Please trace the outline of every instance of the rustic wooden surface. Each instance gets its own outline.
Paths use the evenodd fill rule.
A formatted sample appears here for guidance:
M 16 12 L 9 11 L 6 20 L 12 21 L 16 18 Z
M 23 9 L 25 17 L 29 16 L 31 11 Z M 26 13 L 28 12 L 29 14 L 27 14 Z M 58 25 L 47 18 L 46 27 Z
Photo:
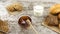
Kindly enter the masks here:
M 58 27 L 54 26 L 49 26 L 44 22 L 41 24 L 48 28 L 54 31 L 55 32 L 60 33 L 60 29 Z

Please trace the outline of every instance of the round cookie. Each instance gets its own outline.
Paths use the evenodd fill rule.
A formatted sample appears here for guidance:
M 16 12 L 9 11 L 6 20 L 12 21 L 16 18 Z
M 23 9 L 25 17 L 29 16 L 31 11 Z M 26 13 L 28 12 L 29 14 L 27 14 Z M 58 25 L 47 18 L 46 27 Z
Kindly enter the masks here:
M 22 11 L 23 9 L 22 5 L 18 3 L 14 3 L 13 6 L 17 11 Z
M 22 11 L 23 9 L 22 5 L 19 3 L 15 3 L 11 4 L 6 7 L 8 11 L 12 12 L 17 11 Z
M 6 32 L 10 31 L 9 30 L 8 25 L 8 23 L 1 20 L 0 21 L 0 30 Z
M 14 9 L 12 5 L 10 5 L 6 7 L 8 11 L 13 12 L 14 12 L 15 9 Z

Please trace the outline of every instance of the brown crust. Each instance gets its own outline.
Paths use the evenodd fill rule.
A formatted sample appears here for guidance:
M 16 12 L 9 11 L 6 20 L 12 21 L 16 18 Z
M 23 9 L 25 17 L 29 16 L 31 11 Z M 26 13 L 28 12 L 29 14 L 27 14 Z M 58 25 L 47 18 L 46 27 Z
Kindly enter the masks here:
M 60 19 L 60 14 L 58 14 L 58 19 Z
M 9 28 L 8 27 L 8 23 L 6 22 L 2 22 L 4 21 L 0 20 L 0 30 L 5 31 L 3 32 L 8 32 Z
M 12 12 L 17 11 L 22 11 L 23 9 L 22 5 L 19 3 L 14 3 L 10 5 L 9 5 L 6 7 L 8 11 Z
M 60 13 L 60 4 L 56 4 L 54 5 L 50 8 L 50 12 L 51 14 L 55 14 Z
M 60 28 L 60 23 L 59 25 L 59 30 Z
M 51 25 L 49 26 L 54 26 L 58 25 L 58 21 L 57 16 L 51 15 L 51 14 L 47 16 L 45 20 L 46 24 Z

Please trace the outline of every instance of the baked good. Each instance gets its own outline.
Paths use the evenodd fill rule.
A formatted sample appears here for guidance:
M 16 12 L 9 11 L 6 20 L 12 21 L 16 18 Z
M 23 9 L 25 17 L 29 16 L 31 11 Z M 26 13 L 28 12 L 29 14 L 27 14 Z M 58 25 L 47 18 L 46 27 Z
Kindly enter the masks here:
M 30 26 L 28 22 L 25 21 L 28 19 L 29 19 L 31 23 L 31 18 L 28 16 L 23 16 L 19 18 L 18 22 L 20 26 L 26 29 Z
M 4 32 L 0 31 L 0 34 L 6 34 L 6 32 Z
M 17 11 L 22 11 L 23 9 L 22 5 L 19 3 L 15 3 L 11 4 L 6 7 L 8 11 L 12 12 Z
M 8 25 L 8 23 L 1 20 L 0 21 L 0 30 L 6 32 L 10 31 L 9 30 Z
M 7 10 L 11 12 L 14 12 L 15 9 L 11 6 L 7 6 Z
M 6 7 L 8 11 L 13 12 L 14 12 L 15 9 L 14 9 L 12 5 L 10 5 Z
M 0 34 L 5 34 L 1 32 L 0 32 Z
M 46 17 L 45 22 L 46 24 L 52 26 L 57 26 L 58 24 L 58 20 L 57 16 L 55 16 L 51 14 L 50 14 Z
M 60 19 L 60 14 L 58 14 L 58 19 Z
M 59 30 L 60 28 L 60 23 L 59 25 Z
M 60 4 L 56 4 L 51 7 L 50 8 L 50 13 L 52 14 L 56 14 L 60 13 Z
M 22 5 L 18 3 L 14 3 L 13 6 L 17 11 L 22 11 L 23 9 Z

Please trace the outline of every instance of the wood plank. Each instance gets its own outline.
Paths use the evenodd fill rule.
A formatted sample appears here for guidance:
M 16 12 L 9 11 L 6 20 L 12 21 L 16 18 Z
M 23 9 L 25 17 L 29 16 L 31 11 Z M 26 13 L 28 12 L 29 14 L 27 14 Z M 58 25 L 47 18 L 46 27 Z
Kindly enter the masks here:
M 58 33 L 60 33 L 60 29 L 58 27 L 54 26 L 48 26 L 47 24 L 43 23 L 42 24 L 42 25 Z

